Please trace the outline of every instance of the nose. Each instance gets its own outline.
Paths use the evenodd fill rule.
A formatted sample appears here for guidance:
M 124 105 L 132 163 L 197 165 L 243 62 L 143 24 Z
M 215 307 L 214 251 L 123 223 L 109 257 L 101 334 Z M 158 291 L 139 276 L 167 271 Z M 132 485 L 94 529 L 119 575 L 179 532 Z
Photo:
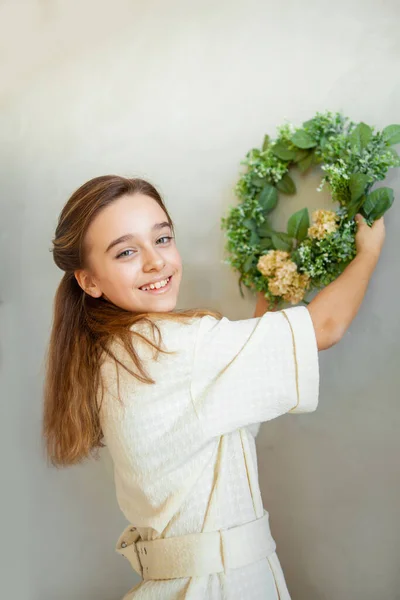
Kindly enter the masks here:
M 155 270 L 155 271 L 159 271 L 163 269 L 165 265 L 165 261 L 161 253 L 155 248 L 152 246 L 144 251 L 143 266 L 143 271 L 147 272 Z

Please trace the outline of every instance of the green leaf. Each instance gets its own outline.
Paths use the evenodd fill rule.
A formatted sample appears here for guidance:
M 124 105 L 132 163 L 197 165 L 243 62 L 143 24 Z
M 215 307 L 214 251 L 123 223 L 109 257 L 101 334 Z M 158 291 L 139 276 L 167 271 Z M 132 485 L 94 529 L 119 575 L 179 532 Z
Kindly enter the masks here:
M 265 222 L 259 226 L 257 230 L 257 234 L 261 237 L 270 237 L 273 230 L 271 228 L 268 222 Z
M 400 158 L 399 154 L 396 149 L 392 147 L 388 147 L 388 151 L 391 153 L 395 160 L 395 165 L 393 166 L 400 166 Z
M 243 221 L 243 225 L 248 229 L 251 231 L 256 231 L 257 227 L 256 221 L 251 219 L 246 219 Z
M 310 120 L 303 122 L 303 128 L 307 129 L 308 128 L 314 124 L 314 119 L 310 119 Z
M 242 288 L 243 275 L 241 273 L 241 275 L 238 282 L 239 289 L 241 297 L 244 299 L 245 296 L 244 295 Z
M 262 178 L 255 174 L 254 173 L 251 177 L 251 184 L 255 186 L 256 187 L 261 188 L 265 186 L 266 182 L 265 178 Z
M 284 233 L 277 233 L 273 232 L 271 236 L 272 243 L 275 249 L 278 250 L 287 251 L 285 252 L 290 252 L 292 248 L 292 241 L 289 235 Z
M 260 205 L 266 213 L 270 212 L 276 207 L 278 200 L 278 194 L 277 189 L 273 186 L 267 184 L 260 193 L 258 197 L 258 201 Z
M 314 154 L 311 152 L 303 159 L 299 161 L 297 165 L 299 169 L 302 173 L 305 173 L 312 165 L 314 161 Z
M 252 160 L 256 159 L 260 157 L 261 151 L 257 148 L 253 148 L 247 153 L 246 157 Z
M 268 147 L 270 143 L 270 137 L 267 135 L 265 135 L 264 138 L 262 148 L 263 151 L 265 151 Z
M 254 259 L 255 259 L 254 255 L 252 255 L 248 257 L 245 262 L 244 265 L 243 269 L 245 273 L 249 272 L 253 265 Z
M 260 242 L 260 246 L 261 250 L 272 249 L 273 247 L 272 239 L 267 237 L 264 237 Z
M 326 136 L 322 136 L 320 140 L 319 147 L 320 145 L 321 150 L 323 150 L 327 144 L 329 140 Z
M 292 136 L 291 140 L 293 144 L 299 148 L 304 149 L 314 148 L 317 144 L 307 132 L 301 129 L 296 131 L 294 135 Z
M 272 150 L 273 154 L 282 160 L 287 161 L 293 160 L 296 154 L 296 150 L 294 149 L 289 148 L 288 145 L 281 141 L 277 141 L 272 147 Z
M 305 208 L 293 214 L 288 221 L 287 231 L 289 236 L 298 240 L 301 241 L 305 239 L 307 235 L 308 229 L 310 225 L 309 213 L 307 208 Z
M 288 194 L 286 195 L 291 195 L 296 193 L 296 187 L 291 177 L 286 173 L 282 178 L 276 185 L 277 189 L 283 193 Z
M 349 136 L 349 139 L 352 149 L 360 152 L 361 150 L 365 149 L 371 139 L 372 135 L 372 130 L 366 123 L 360 122 L 355 128 Z
M 392 206 L 394 198 L 393 191 L 391 188 L 385 187 L 381 187 L 368 194 L 362 207 L 364 214 L 370 221 L 374 221 L 378 219 Z
M 392 145 L 400 143 L 400 125 L 396 124 L 392 125 L 389 125 L 382 131 L 383 137 L 387 145 L 391 146 Z
M 309 156 L 310 152 L 309 150 L 303 149 L 298 149 L 296 152 L 295 159 L 294 157 L 294 162 L 297 163 L 302 160 Z
M 353 173 L 350 177 L 349 184 L 351 195 L 351 201 L 356 201 L 364 194 L 369 182 L 369 178 L 368 175 L 361 173 Z
M 260 239 L 258 235 L 255 231 L 252 231 L 249 242 L 250 245 L 255 246 L 253 245 L 258 245 L 260 241 Z
M 355 215 L 359 212 L 365 201 L 367 196 L 363 195 L 362 196 L 353 200 L 351 200 L 347 207 L 347 218 L 349 219 L 353 219 Z

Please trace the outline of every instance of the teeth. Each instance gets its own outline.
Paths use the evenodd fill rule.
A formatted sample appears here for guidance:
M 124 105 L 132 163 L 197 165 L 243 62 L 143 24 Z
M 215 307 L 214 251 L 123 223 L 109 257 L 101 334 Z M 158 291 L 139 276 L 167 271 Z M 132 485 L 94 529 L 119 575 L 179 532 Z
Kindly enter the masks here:
M 165 287 L 169 281 L 169 277 L 168 279 L 157 282 L 154 284 L 150 284 L 150 286 L 140 288 L 144 291 L 146 291 L 150 289 L 158 289 L 162 287 Z

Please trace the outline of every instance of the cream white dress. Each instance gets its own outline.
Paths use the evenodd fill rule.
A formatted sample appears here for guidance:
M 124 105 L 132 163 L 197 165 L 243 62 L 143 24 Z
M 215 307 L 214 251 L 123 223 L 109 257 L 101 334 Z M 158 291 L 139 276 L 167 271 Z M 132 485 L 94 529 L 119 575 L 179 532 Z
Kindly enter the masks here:
M 304 307 L 295 307 L 282 311 L 265 313 L 262 317 L 233 321 L 225 317 L 220 320 L 210 316 L 193 318 L 188 324 L 157 318 L 165 348 L 176 353 L 155 355 L 154 350 L 134 336 L 136 348 L 149 375 L 157 382 L 153 385 L 141 383 L 109 360 L 104 361 L 101 371 L 106 388 L 100 414 L 104 438 L 113 460 L 118 503 L 128 522 L 137 528 L 143 540 L 216 530 L 240 525 L 263 516 L 264 510 L 259 487 L 255 439 L 261 423 L 289 412 L 297 413 L 314 411 L 317 407 L 319 382 L 318 353 L 314 329 L 308 310 Z M 290 598 L 276 553 L 269 557 L 240 568 L 201 577 L 143 581 L 127 592 L 123 600 L 226 600 L 286 600 Z M 133 368 L 125 351 L 116 343 L 114 348 L 120 360 Z M 137 324 L 132 329 L 150 337 L 149 325 Z M 122 403 L 118 401 L 118 383 Z

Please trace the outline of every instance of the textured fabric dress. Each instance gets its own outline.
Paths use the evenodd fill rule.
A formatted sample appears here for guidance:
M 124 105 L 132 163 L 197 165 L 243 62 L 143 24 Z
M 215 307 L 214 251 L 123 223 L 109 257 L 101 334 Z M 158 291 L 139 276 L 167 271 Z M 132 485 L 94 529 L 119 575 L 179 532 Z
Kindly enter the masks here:
M 318 353 L 314 329 L 308 310 L 304 307 L 294 307 L 284 311 L 268 312 L 261 317 L 232 321 L 225 317 L 220 320 L 210 316 L 192 318 L 188 324 L 157 318 L 164 348 L 175 353 L 156 355 L 153 349 L 134 335 L 134 344 L 148 373 L 157 383 L 149 385 L 138 381 L 108 358 L 102 365 L 102 376 L 106 387 L 100 413 L 104 440 L 113 459 L 117 501 L 127 520 L 138 529 L 142 539 L 147 540 L 234 527 L 262 517 L 264 510 L 259 487 L 255 439 L 261 423 L 287 413 L 311 412 L 317 408 L 319 383 Z M 223 600 L 286 600 L 290 598 L 276 553 L 269 557 L 243 567 L 205 576 L 164 580 L 144 580 L 126 593 L 123 600 Z M 132 369 L 132 363 L 121 345 L 115 344 L 113 348 L 120 360 Z M 151 338 L 149 325 L 140 322 L 131 328 Z

